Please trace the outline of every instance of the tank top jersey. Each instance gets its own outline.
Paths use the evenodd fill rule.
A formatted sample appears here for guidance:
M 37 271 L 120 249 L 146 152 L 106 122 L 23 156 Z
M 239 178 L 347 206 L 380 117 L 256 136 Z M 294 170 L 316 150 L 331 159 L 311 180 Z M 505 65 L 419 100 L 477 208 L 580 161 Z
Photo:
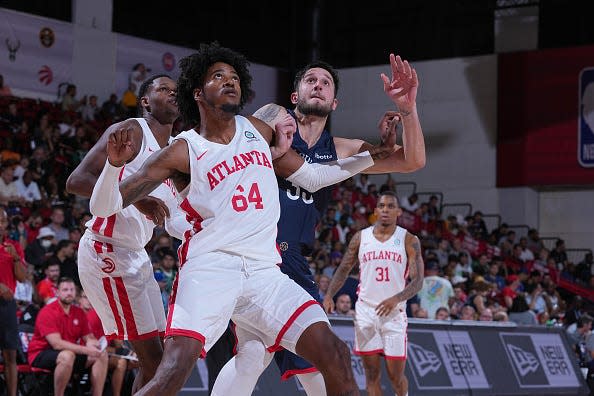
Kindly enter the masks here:
M 360 265 L 360 281 L 358 299 L 373 306 L 375 306 L 384 300 L 404 290 L 408 273 L 408 266 L 405 245 L 406 229 L 397 227 L 393 235 L 383 243 L 377 240 L 373 234 L 374 225 L 362 230 L 358 257 Z M 403 311 L 406 307 L 406 301 L 402 301 L 397 307 Z
M 312 194 L 308 191 L 295 185 L 283 178 L 278 177 L 279 193 L 281 208 L 281 213 L 278 225 L 278 235 L 277 240 L 281 250 L 290 249 L 299 253 L 310 254 L 315 238 L 315 228 L 331 198 L 332 186 L 323 188 Z M 324 129 L 319 139 L 314 146 L 310 147 L 301 137 L 298 128 L 293 138 L 292 148 L 296 151 L 309 163 L 320 163 L 338 160 L 333 138 L 328 130 Z M 291 109 L 286 110 L 295 118 L 295 114 Z
M 94 217 L 86 223 L 87 231 L 92 233 L 92 239 L 121 247 L 137 250 L 143 249 L 153 236 L 154 223 L 132 205 L 107 218 Z M 142 165 L 153 152 L 157 151 L 161 148 L 158 143 L 144 118 L 134 118 L 140 125 L 143 132 L 142 144 L 139 152 L 135 158 L 124 166 L 120 174 L 120 181 L 138 171 Z M 161 199 L 168 207 L 171 213 L 177 209 L 178 201 L 178 192 L 170 180 L 166 180 L 148 195 Z
M 269 145 L 247 118 L 237 115 L 235 119 L 236 128 L 234 138 L 226 145 L 209 141 L 193 130 L 183 131 L 174 139 L 183 139 L 188 143 L 190 164 L 190 184 L 180 193 L 183 199 L 180 206 L 187 214 L 186 218 L 193 225 L 184 235 L 184 240 L 179 252 L 180 260 L 182 264 L 189 259 L 213 251 L 220 251 L 256 260 L 269 261 L 275 264 L 281 262 L 275 241 L 280 210 L 275 173 L 272 167 L 272 159 Z

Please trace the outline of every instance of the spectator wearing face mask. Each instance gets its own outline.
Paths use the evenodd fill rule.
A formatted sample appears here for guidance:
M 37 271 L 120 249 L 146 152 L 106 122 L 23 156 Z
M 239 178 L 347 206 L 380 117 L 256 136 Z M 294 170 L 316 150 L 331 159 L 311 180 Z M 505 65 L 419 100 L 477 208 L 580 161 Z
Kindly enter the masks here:
M 25 252 L 26 261 L 31 264 L 33 264 L 37 272 L 39 272 L 48 258 L 52 256 L 52 248 L 55 238 L 55 233 L 48 227 L 41 227 L 39 233 L 35 241 L 27 245 Z

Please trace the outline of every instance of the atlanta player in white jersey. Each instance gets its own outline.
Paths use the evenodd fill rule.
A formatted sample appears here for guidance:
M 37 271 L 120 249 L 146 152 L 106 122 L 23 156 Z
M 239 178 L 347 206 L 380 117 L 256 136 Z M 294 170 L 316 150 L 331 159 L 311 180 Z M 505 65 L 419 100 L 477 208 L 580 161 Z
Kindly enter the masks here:
M 166 319 L 159 287 L 153 277 L 151 261 L 144 247 L 152 237 L 155 223 L 162 223 L 167 218 L 166 227 L 169 233 L 181 238 L 181 234 L 189 225 L 177 207 L 177 192 L 168 179 L 146 198 L 116 214 L 104 217 L 94 216 L 87 224 L 87 229 L 80 243 L 78 251 L 78 269 L 85 292 L 100 317 L 105 333 L 108 337 L 130 340 L 139 359 L 140 374 L 135 378 L 135 390 L 153 377 L 162 355 L 162 340 Z M 67 191 L 89 198 L 105 162 L 107 154 L 106 149 L 109 135 L 116 129 L 124 127 L 129 128 L 132 156 L 118 177 L 122 179 L 135 172 L 152 153 L 167 145 L 171 137 L 174 121 L 180 116 L 175 101 L 176 83 L 166 75 L 157 75 L 148 79 L 140 88 L 139 106 L 144 117 L 128 119 L 110 126 L 100 139 L 70 176 L 67 182 Z M 167 217 L 171 213 L 178 216 Z
M 419 239 L 397 225 L 397 218 L 402 213 L 395 192 L 387 191 L 380 195 L 375 211 L 378 219 L 375 225 L 357 232 L 351 240 L 341 263 L 335 272 L 323 303 L 325 310 L 330 313 L 334 311 L 333 297 L 341 287 L 358 259 L 360 267 L 360 282 L 357 302 L 355 308 L 355 353 L 362 356 L 366 376 L 367 394 L 371 396 L 381 396 L 380 375 L 381 371 L 380 356 L 384 355 L 388 374 L 393 388 L 398 396 L 408 395 L 408 384 L 404 372 L 406 357 L 406 332 L 407 326 L 406 301 L 413 296 L 421 289 L 423 282 L 424 266 Z
M 104 217 L 116 212 L 148 194 L 165 180 L 171 177 L 182 196 L 181 206 L 192 226 L 184 235 L 184 242 L 179 251 L 181 267 L 175 282 L 167 322 L 164 354 L 155 376 L 136 395 L 174 395 L 183 387 L 198 357 L 203 356 L 224 332 L 230 319 L 258 336 L 271 352 L 282 347 L 298 354 L 315 364 L 324 377 L 328 395 L 357 395 L 358 391 L 352 372 L 348 347 L 331 332 L 326 316 L 319 304 L 305 291 L 281 272 L 277 265 L 280 261 L 275 239 L 280 210 L 275 172 L 312 191 L 336 182 L 371 166 L 374 158 L 385 158 L 393 152 L 393 147 L 358 154 L 349 160 L 340 160 L 330 164 L 308 164 L 295 152 L 289 149 L 296 126 L 291 116 L 276 124 L 275 145 L 270 147 L 274 130 L 256 118 L 237 115 L 249 97 L 251 80 L 247 61 L 243 55 L 214 43 L 201 45 L 198 52 L 181 60 L 177 100 L 181 115 L 196 128 L 180 133 L 172 143 L 149 158 L 138 172 L 118 183 L 118 175 L 132 154 L 128 129 L 122 128 L 109 135 L 108 159 L 90 200 L 91 212 Z

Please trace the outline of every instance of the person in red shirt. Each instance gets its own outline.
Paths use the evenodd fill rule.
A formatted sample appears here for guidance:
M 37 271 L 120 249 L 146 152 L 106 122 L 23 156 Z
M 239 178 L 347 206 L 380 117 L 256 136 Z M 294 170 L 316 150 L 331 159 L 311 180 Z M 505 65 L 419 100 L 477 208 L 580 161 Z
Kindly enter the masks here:
M 43 307 L 39 312 L 36 322 L 33 337 L 29 345 L 28 358 L 30 366 L 54 371 L 54 396 L 63 396 L 65 390 L 73 371 L 79 371 L 85 368 L 91 368 L 92 396 L 102 396 L 107 373 L 108 359 L 107 353 L 101 350 L 99 342 L 92 333 L 89 328 L 85 312 L 73 304 L 76 293 L 76 287 L 74 281 L 69 278 L 61 278 L 58 283 L 58 292 L 57 299 Z
M 518 275 L 512 274 L 505 279 L 509 286 L 503 287 L 502 294 L 504 298 L 505 304 L 509 310 L 512 305 L 514 299 L 517 297 L 519 288 L 521 284 L 521 281 Z
M 111 373 L 110 383 L 111 383 L 112 396 L 120 396 L 125 377 L 126 372 L 128 368 L 128 362 L 133 362 L 117 355 L 130 355 L 135 357 L 134 353 L 124 347 L 122 340 L 113 339 L 109 344 L 106 350 L 110 355 L 108 365 L 108 369 Z M 105 336 L 103 328 L 99 317 L 95 310 L 92 306 L 84 291 L 81 291 L 78 300 L 79 306 L 85 311 L 90 330 L 97 339 Z
M 8 217 L 6 211 L 0 207 L 0 346 L 4 361 L 4 375 L 7 386 L 7 396 L 16 396 L 17 392 L 17 370 L 16 353 L 18 346 L 17 308 L 14 296 L 17 281 L 23 282 L 26 277 L 26 269 L 24 265 L 24 256 L 23 251 L 19 243 L 8 239 L 7 235 Z
M 51 263 L 47 263 L 44 271 L 46 276 L 45 278 L 38 282 L 37 286 L 36 286 L 39 297 L 42 300 L 43 304 L 47 304 L 53 302 L 57 296 L 57 287 L 58 281 L 60 277 L 60 266 L 56 261 Z

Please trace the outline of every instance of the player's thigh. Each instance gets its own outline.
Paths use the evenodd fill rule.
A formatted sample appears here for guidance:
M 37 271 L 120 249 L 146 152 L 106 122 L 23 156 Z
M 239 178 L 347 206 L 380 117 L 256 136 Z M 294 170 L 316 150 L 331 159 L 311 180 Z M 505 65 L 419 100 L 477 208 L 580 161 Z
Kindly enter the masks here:
M 380 318 L 381 324 L 381 334 L 384 351 L 385 356 L 387 360 L 406 360 L 406 354 L 407 332 L 408 320 L 405 312 L 397 311 L 385 317 Z
M 357 301 L 355 309 L 355 319 L 354 323 L 355 333 L 355 342 L 354 353 L 362 356 L 383 353 L 383 346 L 382 341 L 378 327 L 378 319 L 374 307 L 361 301 Z
M 324 322 L 329 325 L 327 317 L 320 305 L 309 294 L 282 272 L 273 264 L 263 265 L 259 268 L 250 273 L 244 289 L 244 301 L 238 305 L 233 317 L 237 324 L 253 332 L 261 338 L 269 351 L 274 351 L 284 348 L 294 352 L 298 340 L 303 332 L 311 325 L 318 322 Z
M 183 335 L 199 339 L 205 346 L 205 352 L 209 349 L 225 331 L 241 292 L 243 283 L 242 261 L 240 257 L 221 253 L 209 253 L 189 259 L 180 269 L 173 287 L 168 314 L 166 336 Z

